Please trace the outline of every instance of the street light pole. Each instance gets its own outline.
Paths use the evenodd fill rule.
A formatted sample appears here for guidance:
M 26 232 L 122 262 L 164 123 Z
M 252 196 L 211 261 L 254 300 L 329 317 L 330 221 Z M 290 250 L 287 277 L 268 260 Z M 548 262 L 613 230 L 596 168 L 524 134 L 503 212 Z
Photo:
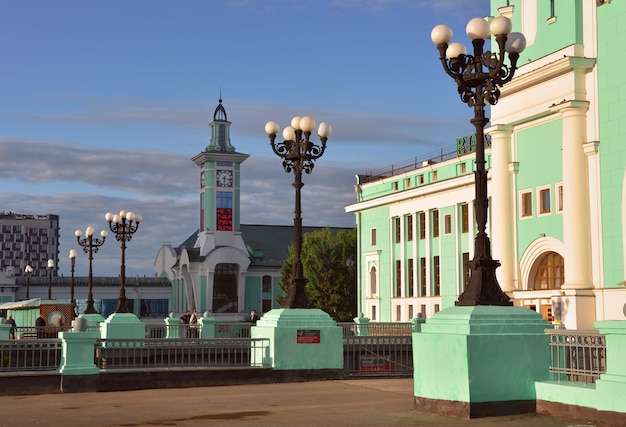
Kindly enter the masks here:
M 26 265 L 25 269 L 26 279 L 26 298 L 27 300 L 30 299 L 29 293 L 30 281 L 31 274 L 33 270 L 33 269 L 30 265 Z
M 52 271 L 54 267 L 54 261 L 53 259 L 49 259 L 47 263 L 48 273 L 48 301 L 52 299 L 51 287 L 52 289 Z
M 292 185 L 295 189 L 294 234 L 293 240 L 294 256 L 290 288 L 287 298 L 281 306 L 285 308 L 314 308 L 306 292 L 307 279 L 304 277 L 301 259 L 302 242 L 303 238 L 301 212 L 301 189 L 304 185 L 302 181 L 302 172 L 311 173 L 314 167 L 314 162 L 324 154 L 327 140 L 332 132 L 331 126 L 323 122 L 319 126 L 317 132 L 321 142 L 321 146 L 310 141 L 310 136 L 316 124 L 314 119 L 307 116 L 303 117 L 295 116 L 291 122 L 291 126 L 287 126 L 283 131 L 285 141 L 276 143 L 275 138 L 280 129 L 279 125 L 272 120 L 265 125 L 265 130 L 269 137 L 271 146 L 274 153 L 283 159 L 283 167 L 286 173 L 294 172 L 294 181 Z
M 78 243 L 83 249 L 84 253 L 88 254 L 89 263 L 88 284 L 88 296 L 87 303 L 84 314 L 96 314 L 97 310 L 95 309 L 93 295 L 92 291 L 93 287 L 93 269 L 92 265 L 93 257 L 93 253 L 97 253 L 99 248 L 104 244 L 107 234 L 106 230 L 102 230 L 100 234 L 103 239 L 93 238 L 94 229 L 91 227 L 87 227 L 85 234 L 85 238 L 81 239 L 82 234 L 81 230 L 76 230 L 75 234 Z
M 474 203 L 477 231 L 474 243 L 474 257 L 468 264 L 471 274 L 469 285 L 459 297 L 455 305 L 460 306 L 490 305 L 505 306 L 513 304 L 497 283 L 495 271 L 501 262 L 492 259 L 489 237 L 486 232 L 488 210 L 487 175 L 485 164 L 484 128 L 489 121 L 485 114 L 484 106 L 488 103 L 494 106 L 498 101 L 501 87 L 512 79 L 517 68 L 517 60 L 526 43 L 524 36 L 520 33 L 511 33 L 511 21 L 503 16 L 498 16 L 489 24 L 484 18 L 473 18 L 467 25 L 466 30 L 473 43 L 474 55 L 467 54 L 465 46 L 458 42 L 448 44 L 452 38 L 452 30 L 445 25 L 438 25 L 431 31 L 431 39 L 437 46 L 444 71 L 456 82 L 461 100 L 474 110 L 474 117 L 469 121 L 475 126 L 476 143 L 475 199 Z M 493 33 L 498 49 L 498 54 L 483 50 L 485 39 L 489 38 Z M 510 67 L 504 63 L 505 52 L 508 52 Z
M 75 260 L 77 255 L 77 251 L 75 249 L 71 249 L 69 253 L 69 255 L 71 266 L 71 271 L 70 294 L 70 300 L 74 307 L 73 308 L 74 313 L 76 313 L 76 305 L 74 295 L 75 285 L 74 281 L 75 265 Z
M 115 234 L 116 239 L 121 243 L 121 249 L 122 253 L 121 258 L 120 285 L 120 293 L 118 299 L 118 305 L 114 313 L 129 313 L 125 291 L 125 258 L 126 242 L 131 240 L 133 235 L 137 230 L 142 219 L 141 215 L 122 210 L 119 214 L 113 214 L 109 212 L 105 215 L 105 219 L 108 223 L 111 231 Z

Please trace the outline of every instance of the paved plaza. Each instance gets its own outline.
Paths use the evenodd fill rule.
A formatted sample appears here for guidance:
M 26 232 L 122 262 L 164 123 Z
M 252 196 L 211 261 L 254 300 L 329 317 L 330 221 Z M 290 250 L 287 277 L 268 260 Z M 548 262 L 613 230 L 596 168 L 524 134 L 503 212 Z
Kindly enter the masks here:
M 143 390 L 139 391 L 17 396 L 0 396 L 0 426 L 58 426 L 62 427 L 87 426 L 94 427 L 117 426 L 137 427 L 142 426 L 245 426 L 418 426 L 511 426 L 516 427 L 573 426 L 593 425 L 580 421 L 532 414 L 517 416 L 463 420 L 419 414 L 413 411 L 412 379 L 372 379 L 368 380 L 344 380 L 275 384 Z

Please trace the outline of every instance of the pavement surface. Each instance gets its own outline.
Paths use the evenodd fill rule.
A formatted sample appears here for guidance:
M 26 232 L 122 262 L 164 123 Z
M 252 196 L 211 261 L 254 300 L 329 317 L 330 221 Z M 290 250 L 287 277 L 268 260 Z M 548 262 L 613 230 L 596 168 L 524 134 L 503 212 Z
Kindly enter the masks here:
M 61 427 L 88 426 L 92 427 L 121 426 L 131 427 L 148 426 L 275 426 L 454 426 L 470 425 L 475 427 L 484 426 L 543 427 L 551 426 L 573 427 L 594 425 L 583 421 L 532 414 L 464 420 L 416 413 L 413 409 L 413 379 L 365 379 L 273 384 L 143 390 L 139 391 L 13 396 L 0 396 L 0 426 L 57 426 Z

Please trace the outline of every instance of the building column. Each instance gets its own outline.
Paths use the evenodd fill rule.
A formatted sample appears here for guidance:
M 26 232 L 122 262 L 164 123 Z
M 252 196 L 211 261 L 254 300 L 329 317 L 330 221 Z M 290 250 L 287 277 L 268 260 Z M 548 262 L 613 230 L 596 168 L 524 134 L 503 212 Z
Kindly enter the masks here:
M 552 304 L 559 303 L 562 308 L 562 320 L 567 329 L 592 329 L 595 318 L 595 297 L 593 291 L 591 247 L 592 249 L 588 167 L 588 163 L 584 148 L 586 141 L 586 114 L 589 103 L 585 101 L 568 101 L 551 107 L 553 112 L 560 112 L 562 119 L 563 221 L 564 264 L 564 283 L 561 288 L 563 292 Z
M 485 130 L 491 137 L 491 163 L 490 168 L 491 178 L 489 182 L 490 188 L 490 199 L 491 207 L 490 212 L 492 252 L 492 257 L 500 261 L 502 265 L 496 271 L 496 277 L 501 288 L 506 292 L 516 290 L 516 266 L 514 244 L 514 238 L 515 222 L 513 182 L 509 166 L 511 162 L 512 136 L 512 127 L 508 125 L 495 125 Z
M 563 229 L 565 249 L 565 280 L 564 289 L 593 289 L 591 270 L 591 245 L 590 216 L 587 160 L 584 150 L 586 131 L 585 122 L 588 103 L 572 101 L 559 109 L 562 117 L 563 131 L 562 142 L 563 182 Z

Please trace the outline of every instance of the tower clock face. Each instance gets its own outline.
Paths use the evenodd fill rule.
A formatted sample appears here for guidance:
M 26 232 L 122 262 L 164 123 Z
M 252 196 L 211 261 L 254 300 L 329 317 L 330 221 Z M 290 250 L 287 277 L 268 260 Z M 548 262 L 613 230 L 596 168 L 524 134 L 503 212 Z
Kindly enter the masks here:
M 217 170 L 216 175 L 216 180 L 217 186 L 226 187 L 231 187 L 233 184 L 233 175 L 232 171 L 226 170 Z

